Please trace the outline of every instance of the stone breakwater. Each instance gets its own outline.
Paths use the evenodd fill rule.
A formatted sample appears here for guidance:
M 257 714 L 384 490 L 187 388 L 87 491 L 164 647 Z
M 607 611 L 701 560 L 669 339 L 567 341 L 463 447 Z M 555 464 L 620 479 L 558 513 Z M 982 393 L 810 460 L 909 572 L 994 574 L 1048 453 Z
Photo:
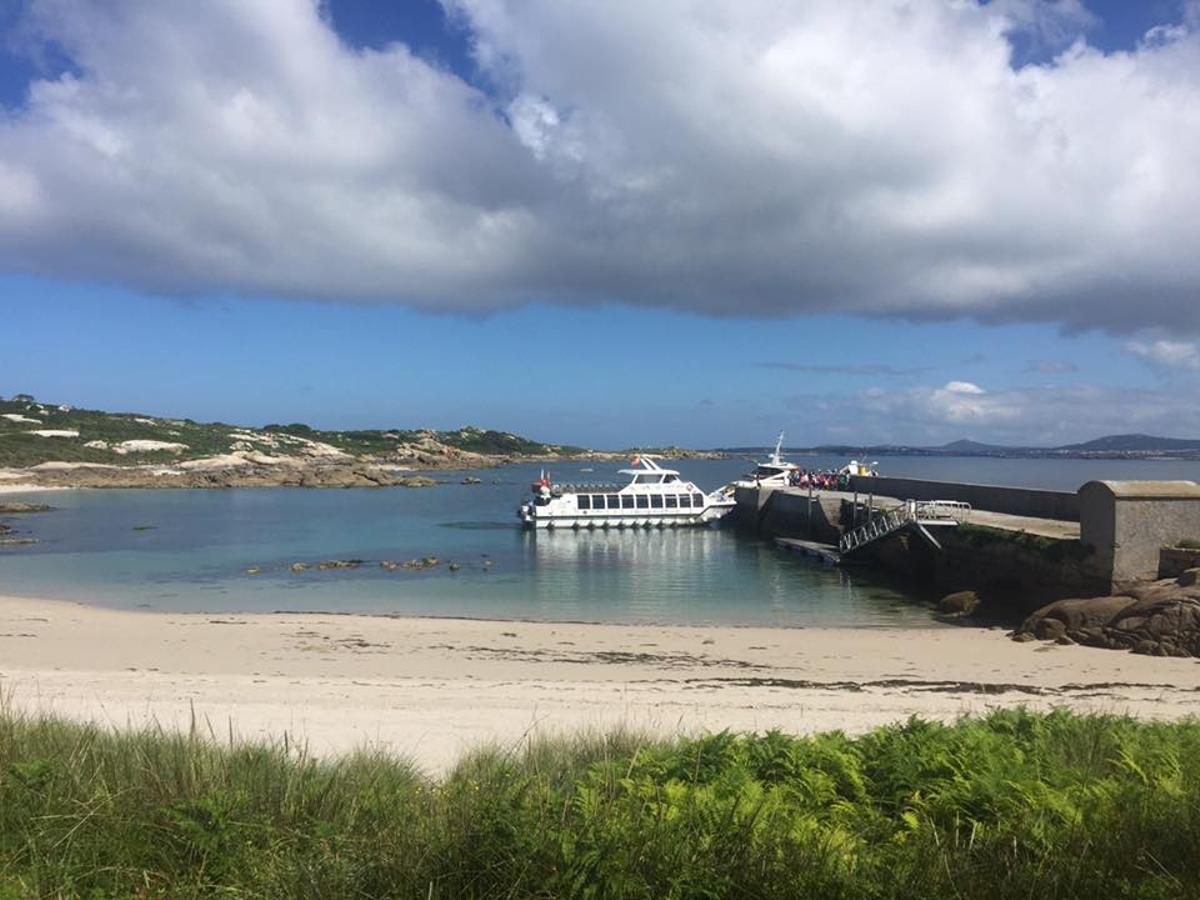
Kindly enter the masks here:
M 1124 650 L 1154 656 L 1200 657 L 1200 567 L 1186 571 L 1174 579 L 1164 579 L 1125 586 L 1118 595 L 1060 600 L 1045 606 L 1030 615 L 1011 635 L 1017 641 L 1048 640 L 1063 644 L 1074 644 Z

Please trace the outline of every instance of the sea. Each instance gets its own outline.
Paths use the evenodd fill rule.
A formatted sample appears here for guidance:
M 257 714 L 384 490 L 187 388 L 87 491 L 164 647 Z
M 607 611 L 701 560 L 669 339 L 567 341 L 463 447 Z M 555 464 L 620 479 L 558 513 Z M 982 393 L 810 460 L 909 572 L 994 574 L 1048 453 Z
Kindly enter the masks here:
M 54 510 L 5 519 L 39 543 L 0 547 L 0 595 L 72 600 L 114 608 L 221 613 L 292 611 L 636 624 L 910 628 L 933 626 L 933 595 L 866 569 L 840 570 L 778 550 L 772 543 L 729 526 L 670 530 L 530 532 L 521 528 L 515 512 L 543 467 L 523 464 L 491 469 L 428 473 L 443 483 L 427 488 L 358 489 L 96 490 L 33 492 L 2 498 L 48 503 Z M 877 460 L 882 474 L 1069 490 L 1095 478 L 1200 480 L 1200 462 L 897 457 Z M 751 459 L 680 460 L 681 474 L 708 491 L 749 470 Z M 564 462 L 550 468 L 560 482 L 614 481 L 619 464 Z M 846 462 L 842 457 L 794 456 L 806 468 L 835 468 Z M 418 568 L 380 566 L 431 557 L 438 563 Z M 353 568 L 318 568 L 321 561 L 360 560 Z

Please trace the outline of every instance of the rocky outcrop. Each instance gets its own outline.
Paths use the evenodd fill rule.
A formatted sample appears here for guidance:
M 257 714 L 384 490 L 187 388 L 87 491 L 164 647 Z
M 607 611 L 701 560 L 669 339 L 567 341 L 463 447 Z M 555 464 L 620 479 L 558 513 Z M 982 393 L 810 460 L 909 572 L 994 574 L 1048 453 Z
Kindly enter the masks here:
M 967 618 L 974 614 L 980 607 L 980 599 L 976 592 L 968 590 L 948 594 L 939 601 L 938 612 L 943 618 Z
M 46 512 L 53 510 L 50 506 L 41 504 L 21 503 L 0 503 L 0 515 Z
M 28 470 L 39 486 L 105 488 L 220 488 L 281 486 L 304 487 L 425 487 L 437 484 L 435 479 L 390 467 L 354 461 L 328 461 L 287 458 L 264 462 L 250 452 L 172 465 L 119 466 L 100 464 L 44 464 Z
M 1176 579 L 1166 579 L 1126 586 L 1122 594 L 1103 597 L 1060 600 L 1043 607 L 1031 615 L 1012 635 L 1016 640 L 1049 640 L 1131 651 L 1142 654 L 1165 656 L 1200 656 L 1200 569 L 1191 569 Z

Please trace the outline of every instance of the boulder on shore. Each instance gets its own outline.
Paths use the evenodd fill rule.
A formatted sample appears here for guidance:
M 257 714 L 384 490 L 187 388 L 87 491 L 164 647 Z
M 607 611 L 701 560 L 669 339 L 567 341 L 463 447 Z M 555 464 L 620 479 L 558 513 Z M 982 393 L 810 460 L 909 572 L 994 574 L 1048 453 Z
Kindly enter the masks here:
M 965 618 L 971 616 L 979 609 L 981 601 L 975 591 L 967 590 L 948 594 L 941 599 L 938 604 L 938 612 L 947 618 Z
M 1124 594 L 1103 597 L 1060 600 L 1041 608 L 1028 617 L 1012 635 L 1015 640 L 1068 640 L 1088 646 L 1130 650 L 1136 653 L 1163 656 L 1200 656 L 1200 588 L 1195 578 L 1186 574 L 1179 578 L 1129 585 Z

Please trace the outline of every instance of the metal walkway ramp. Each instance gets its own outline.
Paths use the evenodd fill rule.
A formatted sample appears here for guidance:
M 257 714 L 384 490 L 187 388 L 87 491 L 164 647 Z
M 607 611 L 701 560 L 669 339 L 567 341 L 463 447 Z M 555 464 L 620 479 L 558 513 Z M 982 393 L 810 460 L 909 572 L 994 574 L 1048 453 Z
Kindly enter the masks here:
M 908 500 L 898 506 L 884 510 L 871 517 L 866 523 L 844 534 L 839 541 L 838 550 L 844 555 L 857 551 L 883 538 L 909 527 L 915 527 L 922 536 L 937 548 L 942 547 L 925 526 L 957 526 L 966 520 L 972 510 L 970 504 L 964 502 L 943 500 L 925 501 Z

